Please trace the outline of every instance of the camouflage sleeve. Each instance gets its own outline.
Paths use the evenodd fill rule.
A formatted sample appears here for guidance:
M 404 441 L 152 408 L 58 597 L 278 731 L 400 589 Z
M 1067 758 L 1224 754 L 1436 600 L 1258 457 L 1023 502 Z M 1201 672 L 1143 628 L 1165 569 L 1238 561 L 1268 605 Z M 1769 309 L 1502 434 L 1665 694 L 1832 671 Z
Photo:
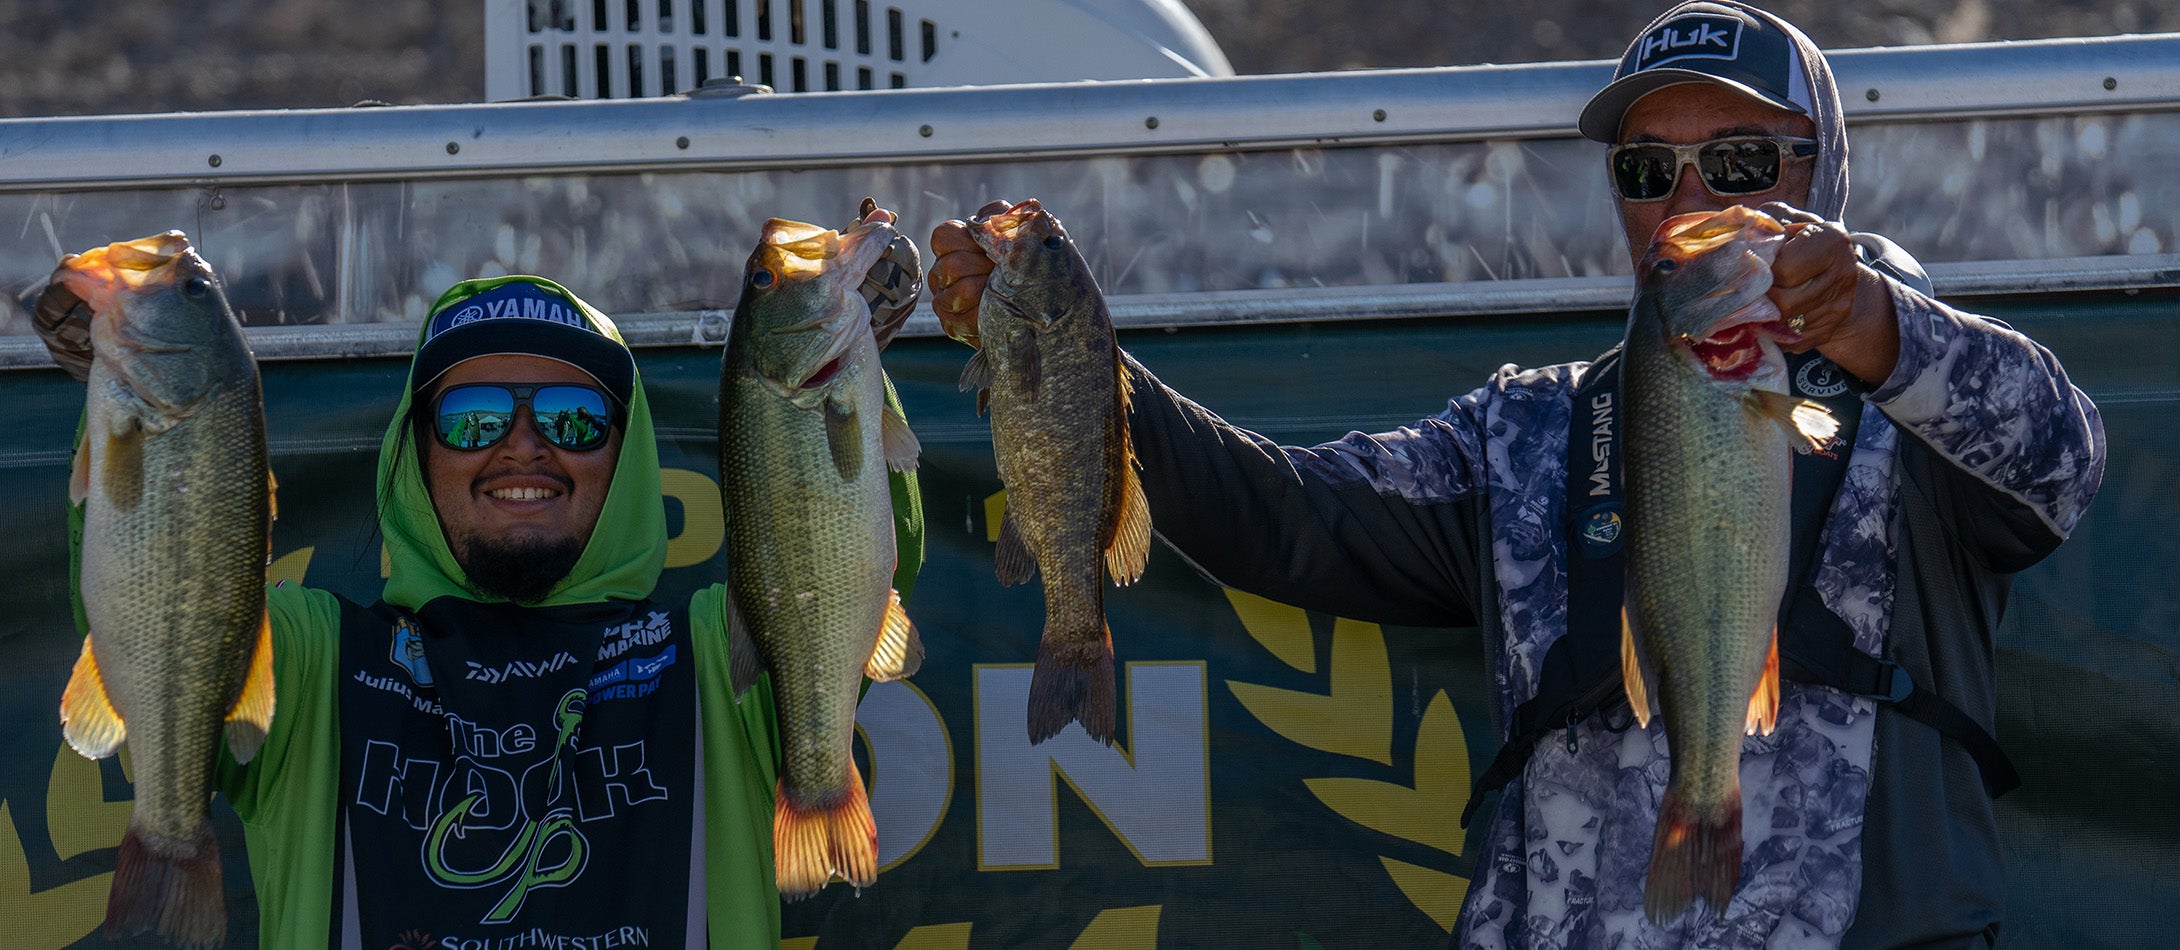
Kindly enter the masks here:
M 1387 434 L 1356 434 L 1315 448 L 1290 447 L 1231 424 L 1165 386 L 1130 357 L 1131 427 L 1155 533 L 1216 582 L 1296 606 L 1365 621 L 1430 626 L 1460 626 L 1475 623 L 1477 588 L 1482 497 L 1477 434 L 1462 406 Z
M 1888 417 L 1974 481 L 2030 511 L 2057 542 L 2069 534 L 2100 485 L 2105 459 L 2105 437 L 2100 415 L 2088 396 L 2072 385 L 2062 365 L 2046 348 L 1997 320 L 1959 311 L 1895 280 L 1888 280 L 1898 316 L 1900 352 L 1893 374 L 1867 398 Z

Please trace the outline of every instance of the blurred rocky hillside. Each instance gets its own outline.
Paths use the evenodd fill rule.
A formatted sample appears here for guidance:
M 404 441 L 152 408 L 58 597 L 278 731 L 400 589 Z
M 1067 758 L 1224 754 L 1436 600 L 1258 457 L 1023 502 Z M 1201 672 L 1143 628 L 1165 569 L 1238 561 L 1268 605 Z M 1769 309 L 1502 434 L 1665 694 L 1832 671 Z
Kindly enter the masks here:
M 483 4 L 477 0 L 250 0 L 118 3 L 112 0 L 0 0 L 0 116 L 16 116 L 344 106 L 367 98 L 399 103 L 468 102 L 483 96 Z M 1201 17 L 1241 73 L 1614 57 L 1635 30 L 1667 4 L 1618 0 L 1525 0 L 1515 4 L 1457 0 L 1183 0 Z M 2180 30 L 2180 3 L 2172 0 L 1775 0 L 1771 7 L 1796 22 L 1827 48 Z

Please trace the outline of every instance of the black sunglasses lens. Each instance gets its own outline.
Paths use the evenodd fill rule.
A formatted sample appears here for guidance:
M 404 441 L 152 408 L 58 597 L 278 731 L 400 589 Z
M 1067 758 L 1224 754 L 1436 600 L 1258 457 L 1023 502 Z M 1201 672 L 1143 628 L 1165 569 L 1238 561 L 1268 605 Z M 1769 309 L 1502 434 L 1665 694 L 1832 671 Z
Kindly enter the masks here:
M 532 410 L 541 433 L 547 440 L 562 448 L 579 451 L 596 448 L 605 442 L 610 421 L 609 407 L 603 394 L 591 388 L 574 386 L 547 386 L 537 390 L 532 399 Z
M 1698 153 L 1697 165 L 1707 184 L 1715 193 L 1736 195 L 1762 192 L 1777 186 L 1781 167 L 1780 153 L 1777 143 L 1767 139 L 1718 140 L 1705 145 Z
M 454 386 L 438 397 L 433 415 L 435 431 L 442 444 L 451 448 L 468 450 L 489 447 L 505 436 L 513 418 L 515 403 L 513 394 L 504 387 L 486 385 Z
M 1612 157 L 1612 170 L 1620 196 L 1632 200 L 1655 200 L 1671 193 L 1678 170 L 1674 153 L 1670 148 L 1652 145 L 1623 146 Z

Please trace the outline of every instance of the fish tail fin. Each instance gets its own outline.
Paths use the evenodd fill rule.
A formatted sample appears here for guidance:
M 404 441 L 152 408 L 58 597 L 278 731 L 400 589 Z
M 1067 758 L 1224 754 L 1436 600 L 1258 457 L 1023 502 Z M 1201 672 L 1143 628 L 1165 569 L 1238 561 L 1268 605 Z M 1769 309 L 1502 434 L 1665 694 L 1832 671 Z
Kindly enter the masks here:
M 783 781 L 777 792 L 773 830 L 777 887 L 782 897 L 791 901 L 815 895 L 836 875 L 858 888 L 874 883 L 877 872 L 877 847 L 875 826 L 859 770 L 850 759 L 846 787 L 805 800 L 789 791 Z
M 242 691 L 228 715 L 224 729 L 226 742 L 230 752 L 238 763 L 248 763 L 259 750 L 269 730 L 275 706 L 275 694 L 272 661 L 273 647 L 268 615 L 261 618 L 259 634 Z
M 1837 438 L 1839 423 L 1822 404 L 1767 390 L 1753 390 L 1760 411 L 1779 425 L 1786 432 L 1797 453 L 1828 452 Z
M 874 681 L 887 683 L 915 674 L 926 655 L 917 630 L 905 613 L 898 591 L 888 590 L 888 604 L 873 652 L 865 665 L 865 675 Z
M 1623 605 L 1621 649 L 1623 684 L 1632 711 L 1639 727 L 1646 728 L 1653 717 L 1654 697 L 1656 693 L 1656 670 L 1649 664 L 1642 639 L 1635 627 L 1633 615 Z
M 80 654 L 64 692 L 60 710 L 64 736 L 70 746 L 87 758 L 100 759 L 112 755 L 126 736 L 126 726 L 107 693 L 90 638 L 86 637 Z
M 1769 735 L 1774 731 L 1781 694 L 1778 637 L 1775 628 L 1764 667 L 1750 699 L 1745 726 L 1746 735 Z
M 1738 790 L 1719 805 L 1717 813 L 1708 815 L 1690 806 L 1677 787 L 1667 787 L 1661 806 L 1644 894 L 1644 913 L 1652 923 L 1662 925 L 1686 911 L 1697 897 L 1702 896 L 1714 914 L 1723 914 L 1738 883 L 1741 866 L 1741 804 Z
M 209 819 L 200 823 L 189 841 L 148 839 L 135 824 L 129 825 L 118 851 L 105 925 L 109 938 L 155 930 L 181 946 L 208 948 L 224 942 L 226 931 L 225 897 L 218 844 Z
M 1108 746 L 1112 743 L 1116 726 L 1114 662 L 1109 628 L 1099 619 L 1101 638 L 1055 637 L 1048 631 L 1040 643 L 1028 700 L 1028 732 L 1032 744 L 1038 744 L 1058 733 L 1068 722 L 1079 722 L 1092 738 Z

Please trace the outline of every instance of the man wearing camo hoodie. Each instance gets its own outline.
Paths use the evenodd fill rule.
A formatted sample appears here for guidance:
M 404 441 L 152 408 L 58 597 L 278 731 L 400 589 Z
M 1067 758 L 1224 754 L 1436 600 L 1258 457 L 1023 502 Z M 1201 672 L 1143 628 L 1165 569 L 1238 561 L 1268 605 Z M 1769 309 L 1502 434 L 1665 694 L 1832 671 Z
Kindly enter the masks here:
M 1657 224 L 1670 216 L 1746 204 L 1787 223 L 1770 296 L 1806 341 L 1788 356 L 1795 395 L 1828 404 L 1851 451 L 1798 457 L 1793 478 L 1791 587 L 1780 612 L 1786 682 L 1774 734 L 1746 739 L 1741 758 L 1743 868 L 1723 912 L 1699 904 L 1659 925 L 1645 919 L 1642 890 L 1668 764 L 1662 729 L 1635 729 L 1620 684 L 1616 513 L 1575 493 L 1615 425 L 1592 411 L 1592 391 L 1608 391 L 1618 348 L 1593 361 L 1526 369 L 1509 366 L 1438 414 L 1397 430 L 1304 448 L 1284 446 L 1230 425 L 1133 366 L 1133 435 L 1158 533 L 1221 583 L 1314 610 L 1383 623 L 1484 629 L 1503 751 L 1478 786 L 1501 791 L 1453 937 L 1454 947 L 1986 947 L 1996 940 L 2005 900 L 1992 797 L 2016 780 L 1989 732 L 1995 705 L 1992 639 L 2012 575 L 2051 553 L 2075 525 L 2101 480 L 2105 443 L 2098 412 L 2047 350 L 2005 325 L 1937 302 L 1919 265 L 1886 239 L 1846 230 L 1847 143 L 1833 79 L 1819 50 L 1791 24 L 1739 2 L 1685 2 L 1643 29 L 1578 121 L 1583 135 L 1604 143 L 1631 259 L 1641 257 Z M 935 305 L 943 319 L 973 316 L 991 265 L 952 221 L 933 233 Z

